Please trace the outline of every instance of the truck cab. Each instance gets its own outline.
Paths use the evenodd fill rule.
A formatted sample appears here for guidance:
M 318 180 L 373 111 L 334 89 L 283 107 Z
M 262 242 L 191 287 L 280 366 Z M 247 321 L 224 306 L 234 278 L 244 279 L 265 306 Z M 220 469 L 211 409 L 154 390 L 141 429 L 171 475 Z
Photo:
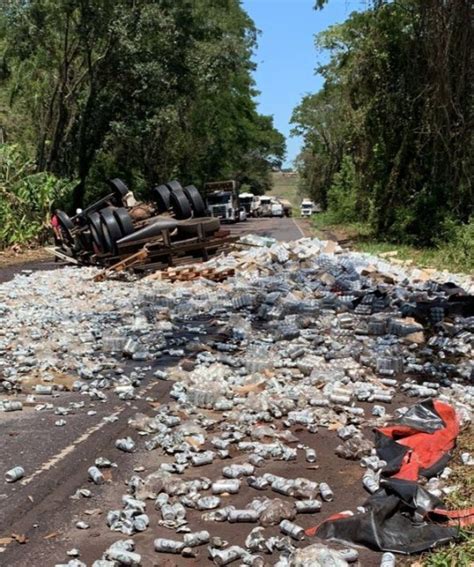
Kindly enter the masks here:
M 315 211 L 316 213 L 316 206 L 312 200 L 308 199 L 304 199 L 301 204 L 300 212 L 302 217 L 310 217 Z
M 252 193 L 248 192 L 244 192 L 239 195 L 239 203 L 241 208 L 245 209 L 248 217 L 253 217 L 258 215 L 259 205 L 260 207 L 260 202 L 259 198 Z
M 205 184 L 206 198 L 207 207 L 210 215 L 219 219 L 224 222 L 228 222 L 233 223 L 246 220 L 247 216 L 245 209 L 241 208 L 236 188 L 236 183 L 233 179 L 229 181 L 211 182 Z

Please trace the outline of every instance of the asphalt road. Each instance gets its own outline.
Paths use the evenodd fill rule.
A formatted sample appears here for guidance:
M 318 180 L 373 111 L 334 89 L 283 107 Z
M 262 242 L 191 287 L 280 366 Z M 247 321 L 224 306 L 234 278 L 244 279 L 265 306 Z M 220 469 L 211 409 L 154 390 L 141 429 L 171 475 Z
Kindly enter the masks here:
M 87 397 L 71 392 L 60 392 L 57 397 L 45 396 L 44 402 L 53 404 L 55 409 L 83 402 L 84 406 L 63 417 L 51 411 L 39 411 L 27 406 L 22 412 L 0 413 L 0 539 L 16 534 L 26 542 L 0 540 L 0 567 L 46 567 L 68 562 L 67 551 L 76 548 L 80 550 L 80 559 L 90 566 L 112 542 L 128 537 L 110 530 L 106 524 L 107 511 L 121 508 L 121 496 L 127 493 L 126 481 L 137 468 L 142 476 L 156 470 L 165 457 L 159 450 L 149 452 L 144 449 L 144 441 L 128 424 L 128 419 L 139 413 L 154 415 L 154 402 L 166 403 L 171 384 L 150 377 L 159 364 L 154 364 L 143 384 L 140 399 L 123 402 L 113 392 L 107 391 L 107 401 L 92 401 Z M 302 476 L 329 481 L 336 495 L 334 502 L 324 504 L 321 514 L 300 516 L 298 520 L 305 527 L 313 526 L 331 514 L 362 504 L 366 497 L 361 485 L 362 469 L 354 463 L 337 458 L 334 453 L 337 440 L 334 434 L 322 428 L 317 436 L 293 429 L 302 442 L 315 448 L 319 456 L 317 466 L 301 462 L 269 462 L 262 471 L 293 477 Z M 149 529 L 133 537 L 145 567 L 157 565 L 209 565 L 205 546 L 200 548 L 200 555 L 194 559 L 185 559 L 178 556 L 158 554 L 153 551 L 153 539 L 157 537 L 176 538 L 175 533 L 158 525 L 159 516 L 150 500 L 147 507 L 151 522 Z M 252 219 L 231 227 L 232 233 L 254 233 L 283 240 L 294 240 L 304 235 L 295 219 Z M 234 526 L 226 523 L 203 525 L 195 511 L 189 514 L 192 529 L 207 529 L 234 544 L 242 544 L 253 525 Z M 117 466 L 112 468 L 106 484 L 97 487 L 88 481 L 87 470 L 99 456 L 111 459 Z M 138 451 L 133 454 L 122 453 L 114 447 L 115 440 L 130 434 L 137 442 Z M 4 483 L 3 473 L 15 465 L 22 465 L 26 471 L 25 478 L 13 484 Z M 198 475 L 218 478 L 222 463 L 200 467 Z M 247 486 L 237 497 L 231 497 L 233 505 L 245 504 L 255 496 Z M 365 566 L 378 565 L 379 555 L 362 550 L 361 557 Z M 89 488 L 93 494 L 90 498 L 71 499 L 79 488 Z M 168 367 L 177 365 L 177 359 L 161 359 L 159 366 Z M 78 519 L 87 522 L 91 528 L 83 530 L 76 527 Z M 67 425 L 60 427 L 54 423 L 63 418 Z M 268 533 L 278 534 L 278 528 L 270 528 Z M 268 561 L 268 566 L 275 562 L 274 554 Z M 110 416 L 116 416 L 116 421 L 109 421 Z M 25 402 L 26 397 L 22 395 L 18 398 Z M 187 476 L 197 473 L 194 469 Z
M 231 232 L 238 235 L 247 234 L 256 234 L 260 236 L 272 237 L 282 241 L 291 241 L 299 239 L 305 236 L 301 222 L 293 218 L 286 218 L 273 217 L 271 218 L 249 218 L 247 221 L 233 225 L 226 225 L 226 228 L 230 228 Z
M 33 260 L 16 264 L 12 264 L 5 266 L 0 266 L 0 284 L 7 281 L 11 280 L 19 271 L 26 270 L 33 272 L 38 271 L 46 271 L 59 269 L 61 267 L 61 263 L 55 262 L 53 257 L 40 260 Z

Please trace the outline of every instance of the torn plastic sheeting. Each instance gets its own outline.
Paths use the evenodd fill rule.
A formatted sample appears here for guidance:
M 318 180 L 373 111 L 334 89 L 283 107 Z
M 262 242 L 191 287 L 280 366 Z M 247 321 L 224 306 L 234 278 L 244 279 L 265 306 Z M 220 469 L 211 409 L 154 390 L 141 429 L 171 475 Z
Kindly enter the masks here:
M 459 510 L 447 511 L 442 501 L 427 490 L 415 482 L 393 478 L 393 479 L 382 481 L 380 490 L 369 499 L 366 503 L 366 507 L 372 506 L 375 501 L 384 499 L 390 496 L 395 496 L 399 498 L 404 509 L 404 515 L 411 515 L 416 525 L 423 521 L 427 521 L 436 522 L 445 526 L 450 526 L 458 528 L 474 524 L 474 508 Z
M 307 535 L 316 535 L 323 539 L 332 539 L 364 545 L 376 550 L 395 552 L 406 554 L 418 553 L 439 544 L 447 542 L 457 537 L 459 526 L 469 524 L 471 516 L 468 511 L 458 511 L 456 517 L 459 521 L 457 527 L 452 526 L 455 518 L 443 513 L 444 503 L 416 483 L 420 474 L 429 476 L 442 469 L 450 457 L 449 451 L 454 447 L 459 430 L 459 425 L 455 410 L 449 405 L 436 400 L 429 400 L 412 406 L 394 425 L 376 430 L 377 455 L 389 464 L 383 469 L 384 475 L 393 475 L 392 479 L 382 481 L 381 488 L 366 502 L 366 513 L 348 517 L 344 514 L 332 517 L 318 526 L 306 531 Z M 445 523 L 433 523 L 432 518 Z M 435 516 L 434 510 L 441 512 Z
M 380 490 L 369 498 L 367 504 L 369 505 L 376 500 L 379 500 L 388 496 L 394 495 L 398 497 L 401 501 L 410 511 L 410 513 L 417 514 L 418 518 L 425 518 L 428 514 L 436 509 L 444 509 L 445 507 L 441 500 L 416 483 L 416 482 L 393 478 L 389 480 L 382 480 Z
M 444 427 L 444 423 L 440 416 L 436 411 L 431 400 L 430 400 L 416 404 L 407 409 L 400 418 L 392 421 L 392 424 L 410 426 L 414 429 L 428 433 L 434 432 Z
M 367 512 L 353 516 L 347 517 L 330 518 L 314 529 L 307 530 L 307 535 L 316 535 L 320 538 L 348 542 L 365 546 L 378 551 L 389 551 L 404 554 L 412 554 L 421 552 L 440 544 L 448 542 L 457 537 L 458 533 L 457 528 L 419 520 L 397 495 L 393 494 L 381 498 L 375 497 L 369 501 L 369 508 Z
M 454 408 L 448 404 L 435 400 L 428 400 L 414 406 L 407 414 L 406 421 L 404 416 L 395 424 L 376 430 L 376 446 L 378 456 L 388 463 L 383 472 L 384 476 L 416 481 L 420 475 L 430 477 L 442 470 L 451 456 L 450 451 L 454 448 L 456 439 L 459 433 L 459 424 Z M 442 425 L 436 421 L 436 415 Z M 434 426 L 438 428 L 433 431 Z

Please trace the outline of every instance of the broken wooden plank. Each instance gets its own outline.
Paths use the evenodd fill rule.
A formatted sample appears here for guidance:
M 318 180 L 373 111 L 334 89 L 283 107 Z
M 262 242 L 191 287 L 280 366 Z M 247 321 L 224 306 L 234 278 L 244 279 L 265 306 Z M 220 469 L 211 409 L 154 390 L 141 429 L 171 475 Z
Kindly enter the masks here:
M 94 277 L 94 281 L 102 281 L 115 272 L 115 273 L 120 272 L 137 264 L 147 259 L 148 255 L 148 250 L 145 245 L 143 249 L 123 259 L 102 271 Z
M 76 259 L 67 255 L 59 250 L 59 249 L 51 247 L 47 247 L 46 250 L 56 257 L 63 261 L 76 265 L 80 262 Z

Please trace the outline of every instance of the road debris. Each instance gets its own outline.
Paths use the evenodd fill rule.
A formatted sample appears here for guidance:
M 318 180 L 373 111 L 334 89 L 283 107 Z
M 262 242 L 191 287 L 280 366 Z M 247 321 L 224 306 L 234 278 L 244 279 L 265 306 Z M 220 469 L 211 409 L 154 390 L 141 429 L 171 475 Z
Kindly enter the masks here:
M 471 422 L 474 392 L 471 384 L 474 316 L 471 280 L 432 272 L 428 280 L 416 272 L 367 255 L 345 251 L 309 237 L 290 244 L 252 235 L 242 238 L 236 251 L 216 257 L 181 276 L 132 278 L 128 281 L 93 281 L 96 268 L 66 268 L 58 272 L 20 275 L 1 287 L 0 310 L 5 325 L 0 334 L 2 409 L 34 393 L 32 405 L 40 411 L 62 416 L 91 410 L 87 405 L 67 400 L 69 393 L 57 373 L 71 377 L 69 389 L 96 406 L 108 399 L 128 407 L 146 396 L 145 387 L 154 381 L 168 387 L 169 399 L 148 399 L 147 413 L 136 411 L 114 446 L 133 460 L 134 470 L 127 483 L 127 495 L 119 491 L 116 508 L 104 514 L 109 529 L 132 537 L 139 532 L 170 534 L 154 539 L 154 551 L 224 565 L 239 561 L 247 565 L 263 565 L 261 554 L 271 555 L 275 565 L 316 565 L 315 561 L 331 560 L 341 566 L 358 559 L 355 550 L 334 550 L 333 545 L 311 544 L 312 535 L 354 542 L 352 525 L 370 520 L 382 531 L 385 519 L 381 497 L 404 499 L 397 477 L 413 483 L 413 497 L 420 493 L 434 504 L 426 513 L 440 505 L 433 492 L 450 488 L 449 472 L 442 474 L 460 428 Z M 332 437 L 337 457 L 357 464 L 357 480 L 372 497 L 363 509 L 331 520 L 326 510 L 337 505 L 339 493 L 333 477 L 325 473 L 323 434 Z M 141 565 L 131 538 L 108 549 L 94 567 L 111 563 Z M 87 497 L 84 490 L 98 491 L 113 467 L 110 460 L 95 455 L 87 472 L 91 483 L 73 498 Z M 243 536 L 242 545 L 225 545 L 218 526 L 236 526 Z M 440 448 L 433 463 L 419 455 L 421 435 Z M 142 455 L 156 455 L 153 470 L 140 466 Z M 428 484 L 423 475 L 435 462 L 441 465 L 427 477 L 435 475 L 437 484 Z M 444 525 L 442 541 L 452 540 L 456 533 Z M 316 514 L 323 519 L 320 529 L 313 528 Z M 335 528 L 341 525 L 348 527 L 342 538 Z M 405 550 L 416 553 L 425 548 L 421 544 Z M 225 282 L 207 275 L 225 273 Z M 395 446 L 396 463 L 386 448 Z M 108 422 L 121 419 L 116 413 L 106 418 Z M 461 456 L 464 463 L 471 463 L 472 455 Z
M 20 466 L 16 466 L 5 473 L 5 478 L 6 482 L 11 483 L 15 482 L 19 480 L 24 477 L 25 473 L 25 472 L 24 468 Z

